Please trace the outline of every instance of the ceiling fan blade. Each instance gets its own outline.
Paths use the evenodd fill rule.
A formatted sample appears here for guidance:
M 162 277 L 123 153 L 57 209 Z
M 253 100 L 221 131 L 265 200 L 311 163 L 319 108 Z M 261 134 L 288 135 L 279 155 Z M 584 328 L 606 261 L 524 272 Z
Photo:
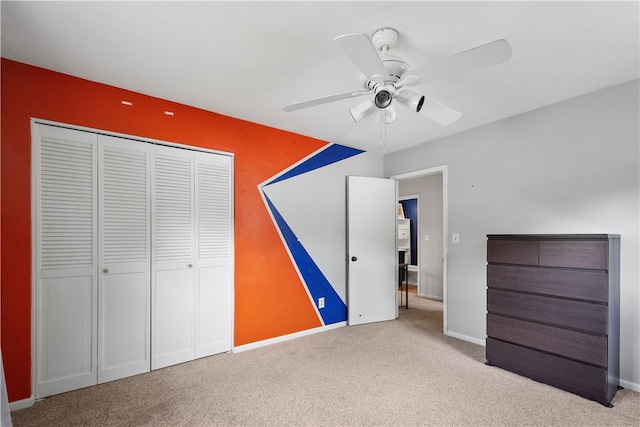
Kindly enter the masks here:
M 403 75 L 402 79 L 395 84 L 396 88 L 396 89 L 400 89 L 404 86 L 413 86 L 418 84 L 420 80 L 417 76 L 413 75 L 412 76 L 410 72 L 408 72 Z
M 375 48 L 366 34 L 348 34 L 339 36 L 334 39 L 341 47 L 354 64 L 358 67 L 365 77 L 370 78 L 376 75 L 381 75 L 385 80 L 389 75 Z
M 324 104 L 346 99 L 360 96 L 372 93 L 372 91 L 358 90 L 348 92 L 336 94 L 324 97 L 314 99 L 292 104 L 286 105 L 282 107 L 283 111 L 289 112 Z
M 508 61 L 511 57 L 511 48 L 509 43 L 505 39 L 501 39 L 457 54 L 437 61 L 426 66 L 410 70 L 407 74 L 415 76 L 419 78 L 418 84 L 423 84 L 440 79 L 468 72 Z
M 424 103 L 419 113 L 444 126 L 447 126 L 458 120 L 463 115 L 459 112 L 433 99 L 425 97 Z

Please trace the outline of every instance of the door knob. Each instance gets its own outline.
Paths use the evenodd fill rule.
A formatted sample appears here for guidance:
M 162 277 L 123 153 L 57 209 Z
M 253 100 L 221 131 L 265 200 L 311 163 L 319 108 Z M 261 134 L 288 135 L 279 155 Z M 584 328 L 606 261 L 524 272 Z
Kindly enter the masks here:
M 105 274 L 109 272 L 109 270 L 105 268 L 104 270 L 103 268 L 103 273 L 105 273 Z
M 351 261 L 355 261 L 353 262 L 357 261 L 357 257 L 356 256 L 352 256 L 351 259 Z
M 192 264 L 188 264 L 188 268 L 192 268 L 194 266 Z

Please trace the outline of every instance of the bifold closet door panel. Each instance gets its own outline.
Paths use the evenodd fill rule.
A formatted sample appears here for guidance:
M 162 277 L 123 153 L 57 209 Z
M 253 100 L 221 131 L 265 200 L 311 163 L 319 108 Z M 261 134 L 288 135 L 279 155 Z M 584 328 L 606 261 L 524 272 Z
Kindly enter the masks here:
M 232 350 L 233 290 L 233 269 L 232 246 L 233 239 L 232 214 L 232 157 L 205 153 L 195 153 L 196 165 L 196 196 L 195 200 L 196 216 L 197 254 L 196 298 L 197 302 L 196 325 L 196 358 Z
M 152 189 L 152 354 L 151 370 L 195 359 L 195 313 L 196 307 L 194 266 L 195 262 L 194 163 L 194 155 L 193 151 L 155 145 L 153 158 Z
M 99 186 L 100 218 L 99 223 L 100 239 L 98 351 L 99 356 L 98 383 L 109 381 L 146 372 L 150 370 L 150 218 L 150 184 L 151 144 L 115 137 L 99 135 Z
M 95 134 L 35 123 L 32 128 L 33 178 L 35 182 L 33 197 L 35 218 L 33 236 L 35 304 L 35 397 L 40 398 L 96 384 L 97 350 L 96 328 L 97 322 L 97 247 L 94 243 L 97 238 L 97 143 Z

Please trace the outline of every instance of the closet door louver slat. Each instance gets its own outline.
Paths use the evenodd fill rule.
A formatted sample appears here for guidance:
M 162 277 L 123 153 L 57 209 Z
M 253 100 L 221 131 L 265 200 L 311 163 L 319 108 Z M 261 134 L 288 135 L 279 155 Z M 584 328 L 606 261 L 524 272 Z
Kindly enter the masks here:
M 123 152 L 117 149 L 105 149 L 103 158 L 104 178 L 102 183 L 104 191 L 103 195 L 104 241 L 104 263 L 135 262 L 148 262 L 148 242 L 147 223 L 149 215 L 148 209 L 147 178 L 147 158 L 145 153 Z
M 41 194 L 40 203 L 40 215 L 41 269 L 91 267 L 94 262 L 93 256 L 94 234 L 94 206 L 95 190 L 93 162 L 94 147 L 86 144 L 81 144 L 44 137 L 41 142 L 40 155 L 41 168 L 40 181 Z
M 192 260 L 193 240 L 193 217 L 192 160 L 185 158 L 176 158 L 170 155 L 156 153 L 155 160 L 155 238 L 156 262 L 188 262 Z
M 225 258 L 229 257 L 230 235 L 230 194 L 229 190 L 230 184 L 229 169 L 228 165 L 199 163 L 197 180 L 198 208 L 198 260 L 218 258 Z

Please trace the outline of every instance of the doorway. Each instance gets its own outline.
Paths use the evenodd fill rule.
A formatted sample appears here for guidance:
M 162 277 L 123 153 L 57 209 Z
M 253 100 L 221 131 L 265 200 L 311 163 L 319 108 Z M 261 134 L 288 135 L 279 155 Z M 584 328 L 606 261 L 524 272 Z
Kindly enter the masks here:
M 447 199 L 447 165 L 435 167 L 389 177 L 396 180 L 398 199 L 399 201 L 405 198 L 418 198 L 419 202 L 418 211 L 418 220 L 416 226 L 417 233 L 416 247 L 419 267 L 418 290 L 419 296 L 442 301 L 443 305 L 443 333 L 447 335 Z
M 410 195 L 399 193 L 398 198 L 399 207 L 398 244 L 399 257 L 408 264 L 406 281 L 409 288 L 409 292 L 420 294 L 420 281 L 421 277 L 420 270 L 420 246 L 418 241 L 420 221 L 419 222 L 420 214 L 419 210 L 420 204 L 420 194 L 412 194 Z M 408 231 L 408 235 L 404 237 L 400 236 L 401 230 L 401 223 Z M 400 270 L 401 276 L 404 271 Z M 399 190 L 402 192 L 402 185 Z M 399 279 L 403 281 L 404 277 Z

